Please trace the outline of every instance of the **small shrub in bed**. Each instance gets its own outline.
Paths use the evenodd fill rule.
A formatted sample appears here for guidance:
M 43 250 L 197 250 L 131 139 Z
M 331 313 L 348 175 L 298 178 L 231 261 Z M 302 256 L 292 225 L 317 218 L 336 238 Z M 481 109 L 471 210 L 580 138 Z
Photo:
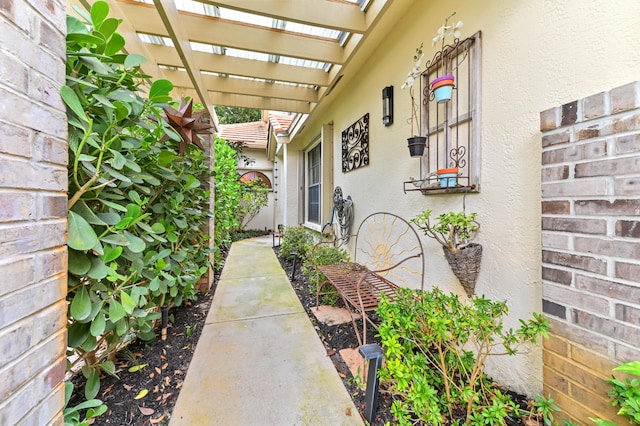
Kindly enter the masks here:
M 447 295 L 436 288 L 430 291 L 400 290 L 393 304 L 384 297 L 377 311 L 381 321 L 379 332 L 387 363 L 380 371 L 381 381 L 387 385 L 396 398 L 391 409 L 401 426 L 423 421 L 427 424 L 505 424 L 507 418 L 536 417 L 541 413 L 536 404 L 553 401 L 539 401 L 527 409 L 518 406 L 507 392 L 498 388 L 483 371 L 488 356 L 515 355 L 522 344 L 535 343 L 538 337 L 547 335 L 549 324 L 542 315 L 534 313 L 529 321 L 520 320 L 521 326 L 517 329 L 504 329 L 503 318 L 509 312 L 505 302 L 495 302 L 479 296 L 464 304 L 456 294 Z
M 294 253 L 297 253 L 298 258 L 305 260 L 310 253 L 313 246 L 313 236 L 309 230 L 301 226 L 288 226 L 290 227 L 285 227 L 280 250 L 280 254 L 283 258 L 292 259 Z

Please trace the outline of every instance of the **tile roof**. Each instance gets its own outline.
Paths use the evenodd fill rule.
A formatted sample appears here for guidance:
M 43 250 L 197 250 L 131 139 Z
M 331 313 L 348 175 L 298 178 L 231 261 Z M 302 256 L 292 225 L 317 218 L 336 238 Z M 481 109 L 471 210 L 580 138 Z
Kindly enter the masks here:
M 223 139 L 235 142 L 241 142 L 245 143 L 246 147 L 252 149 L 261 149 L 266 148 L 268 136 L 268 125 L 263 121 L 257 121 L 259 122 L 254 122 L 231 124 L 226 124 L 220 125 L 220 129 L 219 136 Z

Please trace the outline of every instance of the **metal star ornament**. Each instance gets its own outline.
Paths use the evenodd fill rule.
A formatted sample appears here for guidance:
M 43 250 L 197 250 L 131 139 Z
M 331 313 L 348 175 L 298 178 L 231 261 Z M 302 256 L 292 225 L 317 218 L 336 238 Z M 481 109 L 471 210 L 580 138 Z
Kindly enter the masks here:
M 191 99 L 187 102 L 182 97 L 178 111 L 171 107 L 164 108 L 165 114 L 164 120 L 182 137 L 178 143 L 179 155 L 184 156 L 186 145 L 190 143 L 195 145 L 204 150 L 203 146 L 198 135 L 201 134 L 212 134 L 212 126 L 208 124 L 199 122 L 200 117 L 204 114 L 204 111 L 193 113 L 193 100 Z M 159 142 L 164 142 L 171 138 L 166 134 Z

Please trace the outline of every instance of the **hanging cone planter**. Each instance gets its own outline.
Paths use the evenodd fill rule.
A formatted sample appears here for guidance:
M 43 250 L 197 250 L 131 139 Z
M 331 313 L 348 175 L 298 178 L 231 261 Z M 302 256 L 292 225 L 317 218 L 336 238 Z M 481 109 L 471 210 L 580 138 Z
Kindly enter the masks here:
M 454 253 L 443 246 L 444 254 L 454 274 L 459 280 L 466 292 L 467 296 L 471 298 L 474 294 L 476 281 L 479 273 L 482 254 L 482 246 L 476 243 L 472 243 Z

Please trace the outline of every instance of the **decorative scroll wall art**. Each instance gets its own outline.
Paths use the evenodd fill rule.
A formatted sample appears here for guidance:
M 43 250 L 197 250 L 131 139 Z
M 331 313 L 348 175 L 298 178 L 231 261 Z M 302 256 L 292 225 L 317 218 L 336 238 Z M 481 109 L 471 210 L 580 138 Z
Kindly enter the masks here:
M 345 173 L 369 164 L 369 112 L 348 128 L 342 132 L 342 172 Z

